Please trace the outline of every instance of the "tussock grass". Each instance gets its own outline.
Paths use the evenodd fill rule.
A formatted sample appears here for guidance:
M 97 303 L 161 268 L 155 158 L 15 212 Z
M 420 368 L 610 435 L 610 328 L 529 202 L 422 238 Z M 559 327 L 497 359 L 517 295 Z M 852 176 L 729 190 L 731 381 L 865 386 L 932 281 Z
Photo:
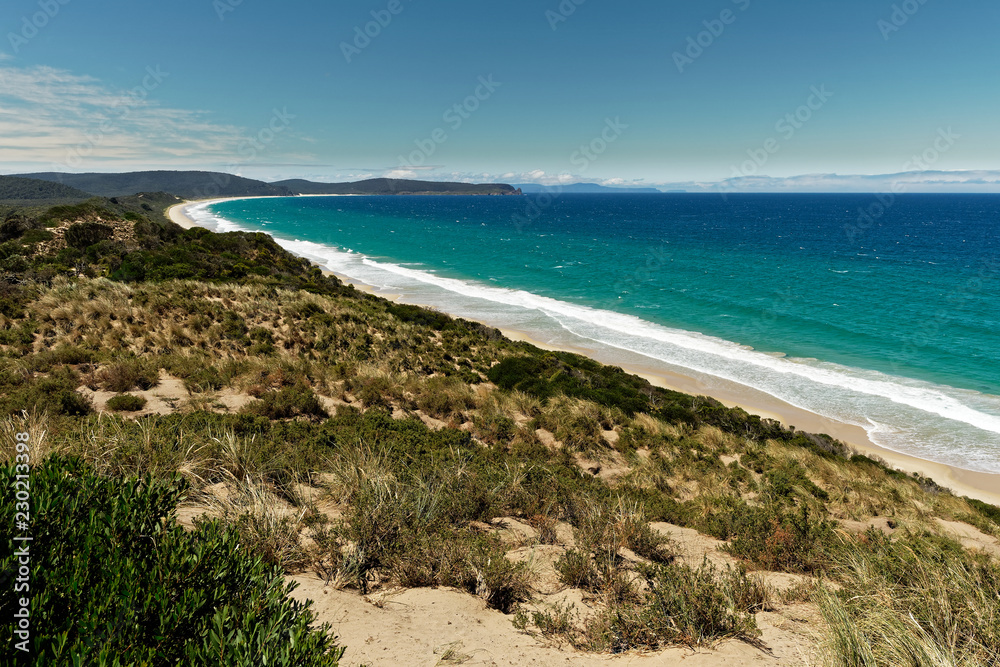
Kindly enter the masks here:
M 342 522 L 319 533 L 318 540 L 327 549 L 327 576 L 331 581 L 357 586 L 364 594 L 387 581 L 406 586 L 448 585 L 466 589 L 482 597 L 492 607 L 508 612 L 519 602 L 527 598 L 528 574 L 526 567 L 508 562 L 498 539 L 474 534 L 461 528 L 468 519 L 467 509 L 459 506 L 464 500 L 455 490 L 468 473 L 463 467 L 444 467 L 419 474 L 397 470 L 388 453 L 363 446 L 343 450 L 342 456 L 330 461 L 330 494 L 349 508 Z M 493 491 L 500 497 L 519 484 L 515 470 L 512 475 Z
M 49 437 L 50 421 L 47 414 L 36 411 L 23 411 L 18 415 L 12 415 L 4 418 L 0 423 L 0 461 L 7 463 L 11 462 L 24 463 L 24 458 L 17 458 L 19 454 L 27 454 L 29 464 L 37 464 L 59 452 L 59 448 L 54 445 Z M 29 440 L 25 443 L 28 451 L 21 451 L 18 447 L 19 442 L 15 436 L 20 433 L 29 433 Z
M 681 438 L 685 433 L 685 429 L 682 427 L 651 416 L 645 413 L 636 414 L 632 421 L 632 427 L 643 431 L 650 436 L 675 440 Z
M 827 664 L 873 667 L 886 665 L 955 666 L 995 665 L 1000 662 L 1000 565 L 985 558 L 972 556 L 954 542 L 925 535 L 912 535 L 893 541 L 873 530 L 847 543 L 839 553 L 837 573 L 845 586 L 838 594 L 824 588 L 819 595 L 822 611 L 829 628 L 825 646 Z
M 270 489 L 269 485 L 261 478 L 244 477 L 240 478 L 233 476 L 228 481 L 225 495 L 207 495 L 202 503 L 209 516 L 220 518 L 223 522 L 234 527 L 249 550 L 262 556 L 267 563 L 281 567 L 286 572 L 298 571 L 312 560 L 310 555 L 300 540 L 300 533 L 304 527 L 306 509 L 296 510 L 290 507 Z

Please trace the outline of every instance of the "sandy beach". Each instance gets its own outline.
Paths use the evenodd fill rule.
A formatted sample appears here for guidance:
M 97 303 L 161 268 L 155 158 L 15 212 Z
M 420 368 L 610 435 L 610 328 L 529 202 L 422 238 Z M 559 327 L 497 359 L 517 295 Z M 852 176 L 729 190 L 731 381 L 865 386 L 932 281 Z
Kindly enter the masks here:
M 864 428 L 833 420 L 789 404 L 762 392 L 743 386 L 734 386 L 731 390 L 708 386 L 694 378 L 663 370 L 614 362 L 628 371 L 645 378 L 655 385 L 694 395 L 710 396 L 730 407 L 740 407 L 750 413 L 773 419 L 807 432 L 828 434 L 847 444 L 859 453 L 880 458 L 893 467 L 908 473 L 919 473 L 960 496 L 966 496 L 1000 506 L 1000 474 L 976 472 L 922 459 L 880 447 L 872 442 Z M 544 349 L 573 352 L 591 357 L 603 363 L 611 363 L 593 350 L 566 346 L 554 347 L 534 339 L 530 332 L 501 329 L 508 338 L 525 341 Z M 199 203 L 228 201 L 241 198 L 224 198 L 211 200 L 189 201 L 170 207 L 167 213 L 172 221 L 188 230 L 198 224 L 186 214 L 186 208 Z M 380 292 L 368 285 L 324 269 L 324 273 L 335 276 L 358 289 L 375 293 L 382 297 L 394 299 L 399 296 Z M 489 326 L 495 326 L 489 322 L 482 322 Z

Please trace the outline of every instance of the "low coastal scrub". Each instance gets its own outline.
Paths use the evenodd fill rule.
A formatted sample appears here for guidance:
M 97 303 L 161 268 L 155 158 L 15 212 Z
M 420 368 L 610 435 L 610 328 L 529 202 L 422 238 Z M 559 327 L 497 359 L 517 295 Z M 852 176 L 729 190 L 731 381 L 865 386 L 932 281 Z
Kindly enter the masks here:
M 369 595 L 397 587 L 446 586 L 478 596 L 526 630 L 591 651 L 653 650 L 671 644 L 707 646 L 728 637 L 761 647 L 760 613 L 793 601 L 815 611 L 829 665 L 997 664 L 998 563 L 947 538 L 948 527 L 960 522 L 984 544 L 1000 531 L 1000 508 L 955 496 L 926 479 L 893 470 L 827 436 L 803 433 L 705 398 L 673 392 L 575 354 L 543 351 L 475 323 L 361 294 L 285 252 L 264 235 L 186 231 L 97 200 L 5 226 L 0 261 L 20 265 L 18 278 L 0 282 L 0 460 L 13 461 L 15 431 L 31 431 L 39 505 L 34 518 L 52 550 L 51 579 L 39 578 L 54 630 L 38 648 L 49 664 L 118 655 L 125 662 L 196 662 L 203 651 L 234 651 L 230 664 L 334 664 L 339 651 L 324 630 L 308 631 L 310 615 L 289 601 L 279 575 L 314 571 L 331 586 Z M 98 219 L 113 228 L 113 237 L 38 253 L 47 241 L 32 232 Z M 524 560 L 524 549 L 545 554 L 555 586 L 572 588 L 582 603 L 539 605 L 538 562 Z M 133 644 L 102 629 L 118 613 L 145 618 Z M 695 534 L 711 542 L 711 558 L 692 557 L 676 534 Z M 148 389 L 158 397 L 157 414 L 134 415 Z M 92 391 L 117 393 L 99 414 L 88 397 Z M 94 609 L 72 628 L 58 609 Z M 779 594 L 764 583 L 770 575 L 796 584 Z M 172 522 L 179 502 L 188 516 L 187 533 Z M 96 600 L 101 587 L 125 590 L 120 599 Z M 175 639 L 167 648 L 153 646 L 156 631 Z
M 514 623 L 523 629 L 534 627 L 545 637 L 565 639 L 579 649 L 619 653 L 634 649 L 655 650 L 668 645 L 710 646 L 723 639 L 732 638 L 759 645 L 760 632 L 754 614 L 770 607 L 771 594 L 761 579 L 742 568 L 731 568 L 721 572 L 706 560 L 697 567 L 680 564 L 643 565 L 624 583 L 629 594 L 610 599 L 605 592 L 606 608 L 581 625 L 571 609 L 560 607 L 518 615 Z M 581 555 L 577 552 L 569 552 L 561 567 L 565 568 Z M 577 584 L 588 584 L 586 579 Z
M 656 649 L 668 644 L 703 645 L 731 637 L 753 643 L 760 635 L 753 613 L 761 608 L 763 602 L 757 599 L 749 603 L 744 593 L 755 586 L 743 571 L 731 571 L 720 577 L 714 566 L 706 562 L 695 568 L 685 565 L 672 565 L 644 568 L 643 575 L 648 588 L 639 602 L 612 606 L 587 629 L 592 648 L 619 652 L 635 648 Z

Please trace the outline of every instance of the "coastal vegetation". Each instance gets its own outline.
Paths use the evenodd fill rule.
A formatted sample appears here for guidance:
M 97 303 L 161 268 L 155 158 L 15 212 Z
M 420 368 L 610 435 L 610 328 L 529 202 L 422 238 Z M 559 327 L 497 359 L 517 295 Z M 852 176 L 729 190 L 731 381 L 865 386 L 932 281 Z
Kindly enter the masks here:
M 579 650 L 616 653 L 677 645 L 710 647 L 727 638 L 767 652 L 762 623 L 773 615 L 810 616 L 818 630 L 809 640 L 815 660 L 831 665 L 1000 665 L 1000 508 L 956 496 L 925 478 L 897 471 L 825 435 L 802 433 L 709 399 L 671 391 L 584 357 L 508 340 L 495 329 L 418 307 L 392 303 L 344 285 L 260 234 L 183 230 L 138 203 L 96 199 L 39 213 L 16 213 L 0 248 L 0 461 L 6 489 L 14 475 L 15 433 L 30 433 L 37 614 L 35 649 L 51 665 L 77 656 L 87 664 L 162 664 L 224 654 L 223 664 L 337 664 L 342 649 L 309 609 L 291 602 L 282 575 L 310 573 L 332 589 L 354 590 L 368 599 L 395 588 L 448 587 L 476 596 L 522 631 Z M 123 635 L 108 620 L 135 613 L 140 620 Z M 12 568 L 10 538 L 0 545 L 4 572 Z M 9 586 L 0 593 L 1 613 L 14 613 Z M 124 593 L 110 601 L 99 593 L 112 587 Z

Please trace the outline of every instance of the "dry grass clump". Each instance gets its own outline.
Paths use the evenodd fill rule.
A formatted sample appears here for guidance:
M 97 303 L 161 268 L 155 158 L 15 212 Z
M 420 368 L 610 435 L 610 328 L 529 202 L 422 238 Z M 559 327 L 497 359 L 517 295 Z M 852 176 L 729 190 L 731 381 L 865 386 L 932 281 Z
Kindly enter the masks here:
M 103 390 L 118 393 L 125 393 L 136 389 L 141 390 L 147 390 L 156 386 L 159 382 L 159 368 L 155 361 L 147 359 L 133 358 L 126 358 L 114 362 L 100 369 L 95 375 L 96 382 Z
M 588 401 L 560 396 L 548 400 L 545 404 L 536 420 L 539 427 L 549 431 L 571 451 L 585 453 L 597 452 L 609 448 L 602 436 L 603 430 L 614 426 L 606 418 L 606 414 L 598 404 Z
M 169 432 L 157 427 L 156 420 L 148 418 L 135 420 L 107 413 L 103 413 L 78 424 L 76 433 L 62 434 L 60 446 L 62 453 L 79 456 L 92 464 L 100 474 L 116 477 L 136 477 L 149 474 L 159 478 L 167 478 L 179 474 L 197 487 L 202 485 L 212 472 L 210 460 L 201 442 L 187 437 L 181 432 Z
M 3 418 L 0 422 L 0 461 L 7 462 L 37 464 L 44 460 L 54 453 L 58 453 L 59 449 L 54 445 L 49 437 L 50 426 L 48 417 L 45 413 L 22 411 L 20 415 L 13 415 Z M 29 439 L 25 442 L 18 440 L 17 434 L 28 433 Z M 22 457 L 27 454 L 27 461 Z
M 214 445 L 214 456 L 211 463 L 214 476 L 225 475 L 237 480 L 254 479 L 261 478 L 271 471 L 273 462 L 262 462 L 259 456 L 259 448 L 256 442 L 256 434 L 252 434 L 248 437 L 239 437 L 232 428 L 227 428 L 218 433 L 209 430 L 208 437 Z
M 446 421 L 455 421 L 462 423 L 469 412 L 477 406 L 476 395 L 470 386 L 459 378 L 436 376 L 428 379 L 412 382 L 407 386 L 413 397 L 409 403 L 413 406 L 436 418 Z
M 769 441 L 767 452 L 777 461 L 793 461 L 808 472 L 810 478 L 828 493 L 824 509 L 834 517 L 860 521 L 865 521 L 874 517 L 888 517 L 900 525 L 929 526 L 933 516 L 958 517 L 971 512 L 966 500 L 925 485 L 919 480 L 880 465 L 834 458 L 824 458 L 813 452 Z
M 701 426 L 697 433 L 697 438 L 703 446 L 710 451 L 720 454 L 725 454 L 740 451 L 745 448 L 745 442 L 732 434 L 724 432 L 716 426 Z
M 599 596 L 606 604 L 615 605 L 637 600 L 639 593 L 635 571 L 636 557 L 659 563 L 667 563 L 673 559 L 676 549 L 669 539 L 651 529 L 642 506 L 620 497 L 609 502 L 585 501 L 574 507 L 575 538 L 576 548 L 568 550 L 555 564 L 562 582 L 575 588 L 581 588 Z
M 866 667 L 908 665 L 986 666 L 1000 664 L 1000 565 L 984 557 L 973 556 L 952 541 L 925 534 L 912 534 L 895 541 L 874 530 L 847 542 L 840 554 L 837 573 L 845 588 L 836 593 L 824 588 L 820 593 L 821 609 L 829 628 L 825 643 L 827 665 L 857 665 Z
M 637 429 L 641 430 L 653 437 L 673 439 L 674 440 L 681 438 L 685 433 L 683 427 L 663 421 L 644 413 L 641 413 L 634 416 L 632 420 L 632 426 Z
M 306 508 L 297 510 L 282 500 L 262 478 L 231 476 L 226 485 L 226 493 L 206 495 L 202 503 L 207 515 L 220 519 L 237 530 L 248 549 L 263 556 L 266 562 L 279 566 L 287 572 L 295 572 L 311 562 L 312 557 L 302 543 L 299 535 L 304 527 L 303 520 L 307 512 Z

